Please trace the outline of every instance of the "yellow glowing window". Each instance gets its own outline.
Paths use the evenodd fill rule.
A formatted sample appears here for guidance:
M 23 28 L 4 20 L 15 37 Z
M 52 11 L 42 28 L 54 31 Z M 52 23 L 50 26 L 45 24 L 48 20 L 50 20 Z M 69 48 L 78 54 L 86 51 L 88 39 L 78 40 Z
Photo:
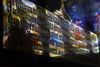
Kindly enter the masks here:
M 39 35 L 39 33 L 35 31 L 31 30 L 30 31 L 29 29 L 30 33 L 34 34 Z

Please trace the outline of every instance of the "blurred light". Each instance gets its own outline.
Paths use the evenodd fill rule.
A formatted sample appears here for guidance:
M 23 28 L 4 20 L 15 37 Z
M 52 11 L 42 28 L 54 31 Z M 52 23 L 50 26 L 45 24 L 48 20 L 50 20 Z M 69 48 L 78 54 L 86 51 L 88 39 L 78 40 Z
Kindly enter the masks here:
M 39 55 L 43 55 L 43 51 L 35 49 L 34 48 L 34 53 Z
M 96 16 L 100 15 L 100 11 L 98 11 L 95 13 L 95 17 Z
M 60 16 L 63 16 L 63 14 L 61 10 L 59 10 L 61 11 L 57 10 L 53 13 Z
M 12 17 L 16 19 L 20 22 L 21 21 L 20 17 L 14 14 L 12 14 Z
M 7 1 L 5 0 L 3 0 L 3 6 L 5 13 L 7 10 Z
M 70 37 L 70 39 L 74 40 L 75 41 L 77 40 L 73 37 Z
M 51 53 L 49 53 L 50 57 L 58 57 L 62 55 Z
M 98 46 L 96 47 L 92 47 L 93 54 L 94 53 L 99 53 L 99 47 Z
M 96 34 L 90 31 L 91 40 L 92 42 L 97 44 L 98 46 L 98 38 Z
M 54 37 L 50 38 L 50 39 L 55 41 L 59 43 L 62 43 L 62 40 L 60 40 Z
M 88 49 L 84 48 L 79 48 L 75 50 L 75 53 L 78 54 L 88 54 L 90 51 Z
M 7 33 L 6 35 L 3 35 L 3 46 L 4 44 L 5 45 L 8 38 L 8 37 Z M 4 46 L 4 47 L 5 47 L 6 46 Z
M 35 31 L 31 30 L 27 30 L 31 32 L 30 33 L 34 34 L 39 35 L 39 33 Z
M 36 9 L 36 5 L 33 3 L 27 0 L 22 0 L 23 3 L 28 6 L 32 8 Z
M 56 34 L 58 34 L 58 31 L 55 31 Z
M 42 44 L 42 42 L 40 41 L 38 41 L 38 44 Z

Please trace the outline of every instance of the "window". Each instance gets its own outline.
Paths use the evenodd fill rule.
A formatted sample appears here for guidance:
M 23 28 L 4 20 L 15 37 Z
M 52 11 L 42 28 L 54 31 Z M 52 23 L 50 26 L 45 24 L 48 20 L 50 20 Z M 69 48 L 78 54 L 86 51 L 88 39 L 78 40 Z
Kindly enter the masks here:
M 54 25 L 53 22 L 49 22 L 49 28 L 53 30 Z

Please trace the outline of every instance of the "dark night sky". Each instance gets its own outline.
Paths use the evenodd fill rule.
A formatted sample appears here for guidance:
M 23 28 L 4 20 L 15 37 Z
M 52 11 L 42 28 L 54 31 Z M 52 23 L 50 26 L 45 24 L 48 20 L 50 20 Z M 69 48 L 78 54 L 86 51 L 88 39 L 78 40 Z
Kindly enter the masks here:
M 60 4 L 61 0 L 29 0 L 33 2 L 34 2 L 40 6 L 41 6 L 48 9 L 48 10 L 53 11 L 55 11 L 55 9 L 59 9 L 60 8 Z M 47 7 L 48 7 L 49 8 L 47 8 Z

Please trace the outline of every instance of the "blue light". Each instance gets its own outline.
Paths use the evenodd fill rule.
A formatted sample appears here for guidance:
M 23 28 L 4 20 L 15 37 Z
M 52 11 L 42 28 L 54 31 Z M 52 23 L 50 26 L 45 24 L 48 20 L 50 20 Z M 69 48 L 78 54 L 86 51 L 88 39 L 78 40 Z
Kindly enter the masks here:
M 58 43 L 61 43 L 62 41 L 54 37 L 53 37 L 49 39 L 53 40 Z

